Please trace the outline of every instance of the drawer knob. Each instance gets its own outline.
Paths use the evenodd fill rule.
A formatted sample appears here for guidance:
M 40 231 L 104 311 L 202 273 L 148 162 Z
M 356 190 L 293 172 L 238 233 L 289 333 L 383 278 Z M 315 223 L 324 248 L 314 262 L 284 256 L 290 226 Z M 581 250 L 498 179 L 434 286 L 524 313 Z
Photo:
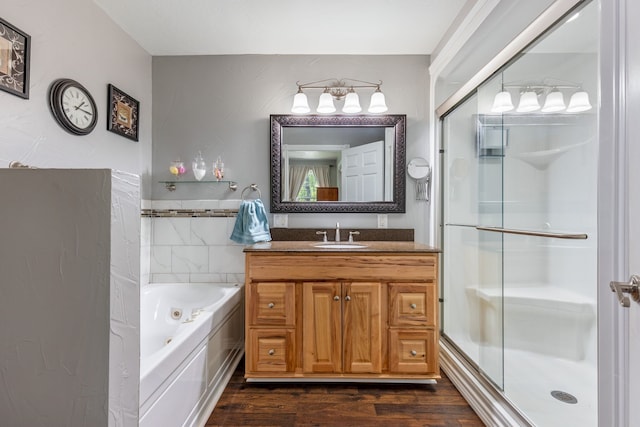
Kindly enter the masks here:
M 269 309 L 270 308 L 274 308 L 275 306 L 276 305 L 272 302 L 268 304 Z
M 416 309 L 417 305 L 415 303 L 411 303 L 410 306 L 411 309 Z
M 271 357 L 272 356 L 275 354 L 275 350 L 273 349 L 269 349 L 268 353 Z
M 413 350 L 411 350 L 410 353 L 412 356 L 416 356 L 417 355 L 417 351 Z
M 336 297 L 335 295 L 333 299 L 336 301 L 339 301 L 340 299 L 340 298 L 337 294 Z
M 352 298 L 348 295 L 344 297 L 346 298 L 345 299 L 346 301 L 350 301 L 351 299 Z

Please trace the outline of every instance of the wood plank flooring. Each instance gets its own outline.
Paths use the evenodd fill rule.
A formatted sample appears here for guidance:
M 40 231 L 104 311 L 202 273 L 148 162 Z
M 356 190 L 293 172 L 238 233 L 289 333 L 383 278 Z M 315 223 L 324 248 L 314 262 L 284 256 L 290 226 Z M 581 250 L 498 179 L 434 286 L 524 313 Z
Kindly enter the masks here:
M 381 426 L 389 427 L 440 426 L 485 426 L 444 374 L 437 385 L 391 384 L 302 384 L 298 383 L 266 384 L 246 383 L 244 379 L 244 359 L 238 367 L 206 424 L 207 427 L 222 426 Z

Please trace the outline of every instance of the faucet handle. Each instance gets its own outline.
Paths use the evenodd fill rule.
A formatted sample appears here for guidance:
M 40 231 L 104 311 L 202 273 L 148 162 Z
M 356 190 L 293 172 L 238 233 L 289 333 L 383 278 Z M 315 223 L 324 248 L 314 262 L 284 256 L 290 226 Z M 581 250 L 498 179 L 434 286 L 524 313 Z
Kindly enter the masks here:
M 316 235 L 323 235 L 323 242 L 328 242 L 327 237 L 327 232 L 325 231 L 316 231 Z
M 353 235 L 358 235 L 361 233 L 358 231 L 349 231 L 349 243 L 353 243 L 354 242 L 353 237 Z

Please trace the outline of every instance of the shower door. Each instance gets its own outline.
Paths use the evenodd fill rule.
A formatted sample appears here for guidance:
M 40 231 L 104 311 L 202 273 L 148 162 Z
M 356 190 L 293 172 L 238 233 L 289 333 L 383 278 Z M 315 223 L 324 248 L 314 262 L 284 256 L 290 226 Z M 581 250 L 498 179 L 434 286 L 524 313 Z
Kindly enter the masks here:
M 593 2 L 580 9 L 577 19 L 569 15 L 441 118 L 442 154 L 443 337 L 452 344 L 535 426 L 597 425 L 597 330 L 596 325 L 597 261 L 597 110 L 591 106 L 598 104 L 598 39 L 591 30 L 598 27 L 597 3 Z

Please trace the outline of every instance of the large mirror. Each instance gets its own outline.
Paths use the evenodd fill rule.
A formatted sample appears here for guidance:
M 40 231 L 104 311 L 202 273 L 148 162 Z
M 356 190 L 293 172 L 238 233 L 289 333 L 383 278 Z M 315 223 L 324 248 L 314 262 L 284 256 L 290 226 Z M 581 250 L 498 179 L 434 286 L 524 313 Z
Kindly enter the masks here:
M 275 213 L 405 213 L 405 159 L 406 115 L 348 116 L 325 116 L 271 115 L 271 211 Z

